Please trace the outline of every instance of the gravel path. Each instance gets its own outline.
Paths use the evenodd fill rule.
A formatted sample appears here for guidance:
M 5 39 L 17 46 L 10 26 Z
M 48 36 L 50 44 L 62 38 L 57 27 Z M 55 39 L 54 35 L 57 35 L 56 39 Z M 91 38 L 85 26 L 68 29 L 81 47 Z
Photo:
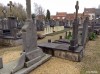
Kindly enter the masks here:
M 33 71 L 29 74 L 80 74 L 80 72 L 79 63 L 74 62 L 62 59 L 54 57 L 52 58 L 44 64 L 37 68 Z

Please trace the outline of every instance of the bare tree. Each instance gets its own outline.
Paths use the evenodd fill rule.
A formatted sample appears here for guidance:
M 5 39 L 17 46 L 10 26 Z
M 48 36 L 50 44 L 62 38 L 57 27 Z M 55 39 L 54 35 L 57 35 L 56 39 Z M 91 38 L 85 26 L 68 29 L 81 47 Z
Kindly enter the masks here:
M 38 3 L 34 3 L 35 11 L 35 15 L 44 15 L 45 10 L 44 10 L 42 6 L 37 4 Z

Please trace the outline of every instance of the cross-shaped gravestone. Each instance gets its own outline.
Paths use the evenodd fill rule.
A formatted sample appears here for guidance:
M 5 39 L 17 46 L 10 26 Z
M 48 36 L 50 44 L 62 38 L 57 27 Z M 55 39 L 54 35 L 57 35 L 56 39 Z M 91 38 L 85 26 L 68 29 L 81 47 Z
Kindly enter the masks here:
M 78 24 L 79 26 L 78 15 L 79 5 L 78 1 L 77 1 L 75 6 L 76 12 L 75 18 L 73 24 L 73 34 L 71 42 L 70 41 L 71 44 L 69 48 L 69 50 L 75 50 L 78 46 Z
M 10 16 L 12 16 L 12 7 L 14 7 L 13 3 L 11 2 L 13 1 L 9 1 L 9 4 L 6 5 L 10 7 Z
M 78 16 L 79 4 L 77 0 L 75 7 L 76 11 L 76 15 L 75 17 L 77 20 Z
M 74 19 L 73 28 L 73 39 L 77 39 L 78 35 L 78 24 L 79 26 L 78 20 L 78 16 L 79 4 L 77 0 L 75 7 L 76 11 L 75 21 Z

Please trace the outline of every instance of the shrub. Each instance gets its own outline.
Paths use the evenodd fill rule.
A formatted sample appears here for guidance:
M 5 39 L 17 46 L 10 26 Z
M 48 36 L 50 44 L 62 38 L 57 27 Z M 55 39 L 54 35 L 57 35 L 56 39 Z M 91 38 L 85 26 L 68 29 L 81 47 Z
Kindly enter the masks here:
M 66 39 L 71 40 L 72 39 L 72 35 L 70 31 L 67 37 L 66 35 Z
M 89 40 L 95 40 L 97 37 L 96 33 L 92 32 L 91 32 L 89 36 Z

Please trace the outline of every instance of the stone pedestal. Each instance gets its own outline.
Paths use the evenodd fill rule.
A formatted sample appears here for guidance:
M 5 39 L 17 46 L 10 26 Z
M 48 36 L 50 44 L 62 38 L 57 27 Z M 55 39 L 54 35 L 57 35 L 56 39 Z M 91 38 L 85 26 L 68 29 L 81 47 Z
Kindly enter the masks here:
M 15 46 L 22 45 L 22 39 L 13 39 L 7 38 L 9 39 L 0 39 L 0 45 L 9 46 Z

